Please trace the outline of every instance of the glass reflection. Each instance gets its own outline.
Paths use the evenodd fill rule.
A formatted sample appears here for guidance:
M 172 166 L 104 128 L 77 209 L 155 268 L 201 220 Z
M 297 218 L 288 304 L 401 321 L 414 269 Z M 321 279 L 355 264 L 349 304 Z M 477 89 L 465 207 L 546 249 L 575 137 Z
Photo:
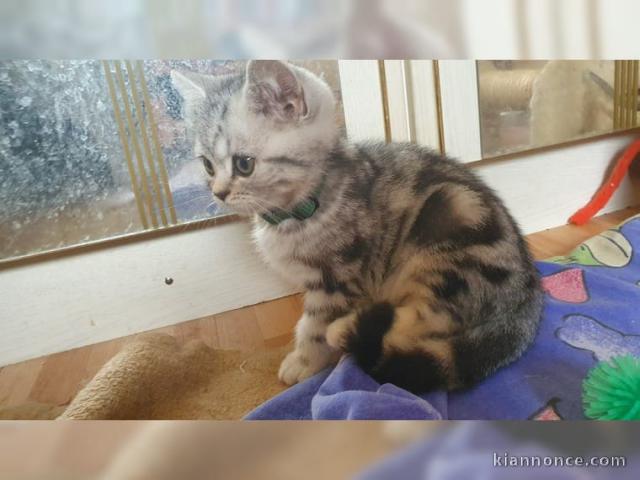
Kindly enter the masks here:
M 621 67 L 617 61 L 580 61 L 555 60 L 551 61 L 477 61 L 481 133 L 483 157 L 487 157 L 555 144 L 610 132 L 619 128 L 629 128 L 636 125 L 638 85 L 637 62 L 630 62 L 624 73 L 624 82 L 615 80 L 620 76 Z M 621 108 L 627 108 L 628 118 L 624 123 L 614 122 L 614 114 Z

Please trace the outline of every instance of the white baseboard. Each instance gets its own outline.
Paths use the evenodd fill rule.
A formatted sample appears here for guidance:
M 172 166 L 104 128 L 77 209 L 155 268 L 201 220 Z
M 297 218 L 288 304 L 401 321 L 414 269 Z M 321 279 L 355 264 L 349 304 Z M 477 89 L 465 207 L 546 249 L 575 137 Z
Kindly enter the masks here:
M 239 222 L 212 227 L 207 229 L 125 244 L 17 267 L 0 272 L 0 366 L 36 357 L 170 325 L 292 294 L 294 290 L 276 275 L 271 273 L 256 254 L 249 238 L 249 225 Z M 166 276 L 173 279 L 171 286 L 165 283 Z
M 569 217 L 588 202 L 606 178 L 608 168 L 622 150 L 637 137 L 637 133 L 603 138 L 583 143 L 550 149 L 513 158 L 476 165 L 475 169 L 501 196 L 525 233 L 530 233 L 566 224 Z M 640 204 L 640 191 L 634 189 L 627 177 L 600 214 L 609 212 Z

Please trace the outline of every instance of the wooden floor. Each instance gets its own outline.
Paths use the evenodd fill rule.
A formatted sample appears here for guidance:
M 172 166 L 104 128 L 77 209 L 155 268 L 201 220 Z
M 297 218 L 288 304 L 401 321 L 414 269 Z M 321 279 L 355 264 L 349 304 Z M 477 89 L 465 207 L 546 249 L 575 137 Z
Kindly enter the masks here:
M 0 407 L 9 407 L 31 402 L 59 405 L 66 405 L 74 397 L 78 390 L 90 380 L 104 364 L 135 336 L 131 336 L 27 361 L 0 369 Z M 198 338 L 214 348 L 227 349 L 251 350 L 261 347 L 272 347 L 284 345 L 291 340 L 294 326 L 301 313 L 302 303 L 300 294 L 212 316 L 157 330 L 174 335 L 181 341 Z M 582 227 L 564 226 L 529 235 L 527 239 L 536 260 L 567 253 L 584 240 L 640 212 L 638 208 L 624 210 L 599 217 Z

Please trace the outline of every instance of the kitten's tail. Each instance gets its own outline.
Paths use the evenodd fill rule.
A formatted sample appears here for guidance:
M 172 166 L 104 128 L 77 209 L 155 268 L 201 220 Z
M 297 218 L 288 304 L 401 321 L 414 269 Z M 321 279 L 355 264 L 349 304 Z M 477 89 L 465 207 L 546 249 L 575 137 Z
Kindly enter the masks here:
M 493 322 L 470 329 L 461 334 L 448 337 L 436 336 L 415 337 L 408 331 L 401 331 L 393 325 L 397 323 L 398 310 L 388 303 L 377 303 L 360 312 L 350 314 L 337 320 L 330 325 L 327 332 L 327 342 L 331 346 L 352 354 L 359 366 L 380 383 L 391 383 L 416 393 L 421 393 L 437 389 L 456 389 L 470 386 L 519 357 L 535 336 L 537 321 L 534 317 L 540 313 L 538 307 L 527 313 L 532 321 L 519 321 L 513 318 L 503 322 Z

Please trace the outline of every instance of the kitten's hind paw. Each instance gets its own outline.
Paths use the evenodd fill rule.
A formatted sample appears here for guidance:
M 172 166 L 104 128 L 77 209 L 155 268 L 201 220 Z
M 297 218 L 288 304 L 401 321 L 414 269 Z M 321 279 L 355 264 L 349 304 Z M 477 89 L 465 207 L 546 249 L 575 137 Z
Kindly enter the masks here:
M 357 320 L 357 314 L 354 312 L 339 318 L 334 321 L 328 326 L 326 334 L 326 340 L 328 345 L 333 348 L 342 351 L 346 351 L 347 344 L 349 337 L 354 331 Z

